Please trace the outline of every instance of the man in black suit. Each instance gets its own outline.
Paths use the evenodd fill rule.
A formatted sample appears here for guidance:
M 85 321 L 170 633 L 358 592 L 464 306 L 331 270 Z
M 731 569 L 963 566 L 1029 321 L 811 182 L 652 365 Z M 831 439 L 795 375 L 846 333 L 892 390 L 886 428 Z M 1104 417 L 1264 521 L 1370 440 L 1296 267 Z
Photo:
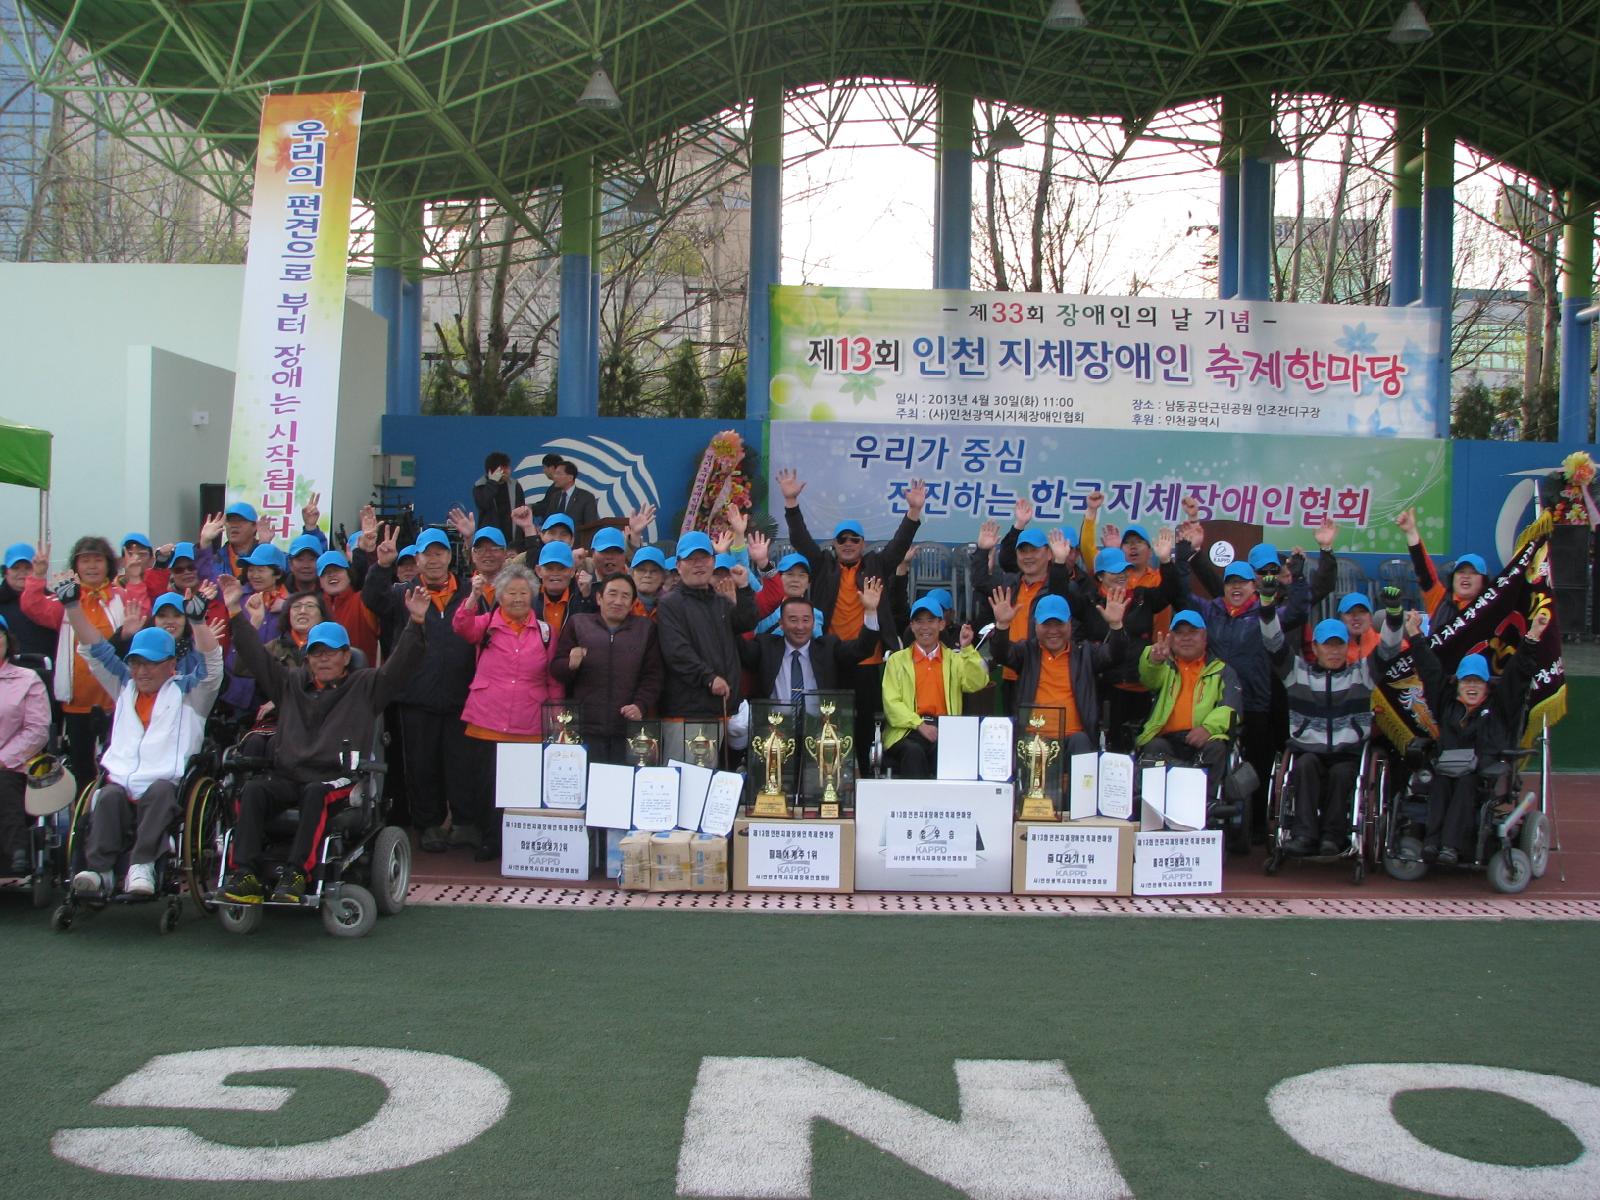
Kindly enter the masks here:
M 833 633 L 815 637 L 815 613 L 809 599 L 789 597 L 781 604 L 779 630 L 740 640 L 740 654 L 743 665 L 757 674 L 756 696 L 788 702 L 798 693 L 813 693 L 819 690 L 837 690 L 851 667 L 878 649 L 880 635 L 876 613 L 883 593 L 882 581 L 873 577 L 864 582 L 861 593 L 864 612 L 862 632 L 854 639 L 842 640 Z M 807 700 L 807 709 L 816 712 L 816 698 Z
M 577 486 L 578 468 L 574 463 L 564 460 L 552 468 L 552 483 L 532 515 L 542 524 L 546 517 L 563 513 L 571 519 L 582 541 L 582 532 L 586 526 L 593 526 L 599 519 L 597 499 L 594 494 Z
M 473 493 L 477 529 L 495 527 L 509 540 L 517 534 L 510 514 L 527 503 L 522 484 L 510 476 L 511 460 L 506 453 L 497 451 L 489 454 L 485 461 L 485 474 L 474 484 Z

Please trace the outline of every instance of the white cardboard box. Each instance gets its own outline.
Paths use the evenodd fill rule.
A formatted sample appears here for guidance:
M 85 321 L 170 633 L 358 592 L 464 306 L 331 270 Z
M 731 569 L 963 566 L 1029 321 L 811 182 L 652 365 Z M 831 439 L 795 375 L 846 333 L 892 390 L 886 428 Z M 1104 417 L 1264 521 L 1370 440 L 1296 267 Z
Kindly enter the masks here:
M 503 813 L 502 848 L 502 876 L 577 881 L 587 880 L 589 873 L 589 838 L 582 814 L 558 815 L 544 809 L 534 810 L 505 809 Z
M 1014 785 L 1006 783 L 912 780 L 859 780 L 856 797 L 856 889 L 899 892 L 1010 892 L 1011 868 Z M 891 848 L 891 840 L 898 842 L 898 853 Z
M 1187 832 L 1140 832 L 1135 835 L 1134 895 L 1179 895 L 1220 893 L 1222 889 L 1222 832 L 1200 830 Z

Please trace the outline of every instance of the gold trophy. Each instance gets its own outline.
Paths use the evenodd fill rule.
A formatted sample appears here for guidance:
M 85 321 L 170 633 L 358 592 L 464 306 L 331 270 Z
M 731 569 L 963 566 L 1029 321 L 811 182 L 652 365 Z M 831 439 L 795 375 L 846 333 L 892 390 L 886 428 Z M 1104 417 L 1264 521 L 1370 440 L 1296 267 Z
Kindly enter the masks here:
M 1018 742 L 1017 755 L 1025 787 L 1020 817 L 1021 821 L 1054 821 L 1061 818 L 1045 791 L 1048 764 L 1061 754 L 1061 744 L 1057 741 L 1047 741 L 1040 732 L 1047 723 L 1044 715 L 1032 715 L 1027 722 L 1032 735 Z
M 710 768 L 714 767 L 715 743 L 702 729 L 689 741 L 688 748 L 690 761 L 692 765 Z
M 840 816 L 839 793 L 844 757 L 853 751 L 853 736 L 840 736 L 831 718 L 837 707 L 833 700 L 823 700 L 818 705 L 823 722 L 816 738 L 806 738 L 806 751 L 816 760 L 822 795 L 818 814 L 820 819 L 837 820 Z
M 766 736 L 751 739 L 751 748 L 762 757 L 764 776 L 762 786 L 757 795 L 752 815 L 759 818 L 789 818 L 791 814 L 783 785 L 784 757 L 794 755 L 796 747 L 795 738 L 785 738 L 782 733 L 783 713 L 775 710 L 767 713 L 769 731 Z
M 562 709 L 555 714 L 555 720 L 559 727 L 555 740 L 556 744 L 578 744 L 579 740 L 571 728 L 576 718 L 572 710 Z
M 634 757 L 634 766 L 641 767 L 653 765 L 658 744 L 657 739 L 650 736 L 647 729 L 641 726 L 634 736 L 627 741 L 628 748 Z

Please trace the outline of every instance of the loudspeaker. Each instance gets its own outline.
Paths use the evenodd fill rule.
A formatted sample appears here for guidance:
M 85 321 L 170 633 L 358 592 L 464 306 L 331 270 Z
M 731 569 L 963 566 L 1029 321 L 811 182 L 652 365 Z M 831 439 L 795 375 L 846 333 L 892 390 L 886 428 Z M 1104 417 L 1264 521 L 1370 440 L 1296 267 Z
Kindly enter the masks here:
M 221 483 L 202 483 L 199 488 L 200 518 L 202 522 L 211 515 L 223 512 L 226 506 L 226 485 Z

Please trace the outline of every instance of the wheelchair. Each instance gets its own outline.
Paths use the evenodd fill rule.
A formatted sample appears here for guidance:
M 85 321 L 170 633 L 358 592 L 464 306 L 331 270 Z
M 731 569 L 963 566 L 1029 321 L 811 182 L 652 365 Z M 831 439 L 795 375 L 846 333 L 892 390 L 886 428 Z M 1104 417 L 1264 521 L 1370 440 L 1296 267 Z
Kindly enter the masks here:
M 27 870 L 19 875 L 12 875 L 9 862 L 0 862 L 0 886 L 8 890 L 28 890 L 35 908 L 49 908 L 65 867 L 63 859 L 70 809 L 75 797 L 73 780 L 65 768 L 68 758 L 59 721 L 52 720 L 47 746 L 25 764 L 26 787 L 23 809 L 27 824 Z M 48 689 L 53 660 L 47 656 L 19 654 L 12 661 L 17 665 L 37 671 L 45 681 Z
M 270 771 L 270 756 L 238 753 L 236 748 L 223 755 L 214 774 L 202 780 L 190 797 L 184 824 L 189 835 L 184 847 L 185 872 L 191 897 L 204 912 L 214 913 L 223 929 L 239 935 L 257 931 L 268 909 L 311 909 L 319 911 L 326 931 L 337 937 L 363 937 L 373 929 L 379 915 L 394 915 L 403 909 L 409 887 L 412 849 L 405 830 L 387 823 L 389 804 L 383 793 L 386 766 L 381 753 L 384 739 L 380 720 L 370 753 L 363 754 L 346 744 L 343 753 L 348 786 L 347 806 L 330 818 L 314 851 L 316 862 L 308 874 L 308 891 L 300 901 L 274 901 L 269 896 L 254 904 L 230 904 L 221 897 L 228 870 L 233 831 L 243 786 L 252 777 Z M 266 823 L 264 858 L 286 864 L 300 816 L 297 808 L 273 814 Z
M 1552 844 L 1549 729 L 1543 723 L 1532 747 L 1502 750 L 1477 768 L 1476 820 L 1472 844 L 1456 866 L 1485 872 L 1492 887 L 1502 894 L 1518 894 L 1547 872 Z M 1382 857 L 1386 872 L 1398 880 L 1420 880 L 1430 869 L 1421 852 L 1428 800 L 1439 752 L 1432 740 L 1417 738 L 1400 758 L 1404 776 L 1386 799 L 1380 816 Z M 1536 778 L 1528 763 L 1537 761 Z
M 136 896 L 121 892 L 98 896 L 81 896 L 71 889 L 71 878 L 86 867 L 85 844 L 96 798 L 105 781 L 97 778 L 78 792 L 72 803 L 63 859 L 66 868 L 60 875 L 66 896 L 51 914 L 51 929 L 63 933 L 71 930 L 82 917 L 115 906 L 153 904 L 161 906 L 156 925 L 163 935 L 175 931 L 181 919 L 186 885 L 183 854 L 188 832 L 184 815 L 189 811 L 192 795 L 206 783 L 216 751 L 204 747 L 189 760 L 178 788 L 181 815 L 168 831 L 154 865 L 155 885 L 152 896 Z M 132 847 L 124 849 L 110 870 L 115 880 L 125 878 Z
M 1206 829 L 1223 831 L 1225 848 L 1229 854 L 1248 854 L 1251 847 L 1251 802 L 1259 782 L 1257 772 L 1245 761 L 1239 736 L 1241 720 L 1235 712 L 1229 727 L 1225 758 L 1216 770 L 1207 772 Z M 1136 774 L 1136 790 L 1144 767 L 1168 764 L 1141 748 L 1135 756 L 1140 772 Z
M 1352 792 L 1348 800 L 1351 834 L 1344 848 L 1335 856 L 1310 855 L 1298 856 L 1298 860 L 1327 863 L 1351 860 L 1352 883 L 1359 885 L 1376 865 L 1381 855 L 1380 815 L 1389 772 L 1388 759 L 1376 744 L 1374 734 L 1362 745 Z M 1275 757 L 1268 789 L 1268 811 L 1266 835 L 1267 853 L 1264 868 L 1266 875 L 1275 875 L 1285 861 L 1293 860 L 1284 847 L 1293 835 L 1297 799 L 1293 782 L 1297 752 L 1286 748 Z

